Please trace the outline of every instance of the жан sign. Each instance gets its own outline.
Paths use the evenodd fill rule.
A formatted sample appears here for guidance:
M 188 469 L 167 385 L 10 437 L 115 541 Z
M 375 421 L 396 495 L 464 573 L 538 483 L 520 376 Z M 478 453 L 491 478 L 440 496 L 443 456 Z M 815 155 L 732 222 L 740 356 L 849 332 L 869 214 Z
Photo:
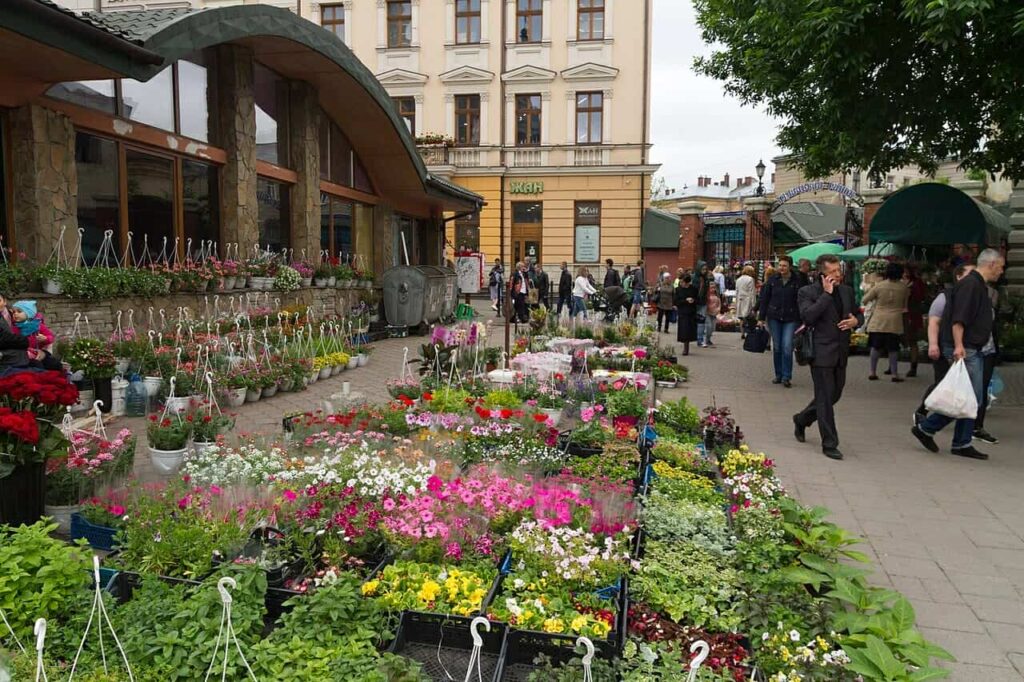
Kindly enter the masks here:
M 544 183 L 539 181 L 528 182 L 522 181 L 514 181 L 510 183 L 510 194 L 541 194 L 544 190 Z

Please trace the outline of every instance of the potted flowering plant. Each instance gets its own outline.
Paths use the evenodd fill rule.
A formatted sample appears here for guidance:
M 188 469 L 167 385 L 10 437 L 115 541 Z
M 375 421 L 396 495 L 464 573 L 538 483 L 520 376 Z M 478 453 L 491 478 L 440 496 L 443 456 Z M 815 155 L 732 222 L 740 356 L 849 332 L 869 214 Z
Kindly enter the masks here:
M 273 279 L 273 289 L 280 291 L 295 291 L 303 287 L 303 279 L 301 274 L 296 270 L 289 266 L 283 266 L 278 269 L 276 274 Z
M 230 407 L 240 407 L 246 401 L 247 379 L 246 372 L 241 368 L 234 367 L 227 370 L 221 374 L 217 380 L 217 384 L 222 388 L 227 402 Z
M 314 274 L 314 270 L 311 264 L 303 260 L 291 262 L 290 267 L 300 275 L 303 287 L 310 287 L 311 285 Z
M 314 283 L 317 287 L 324 287 L 329 286 L 329 280 L 333 275 L 333 267 L 327 262 L 321 262 L 315 270 L 313 275 Z
M 81 499 L 94 495 L 98 486 L 129 474 L 134 462 L 135 441 L 130 430 L 122 429 L 112 441 L 93 433 L 82 431 L 73 431 L 68 449 L 64 455 L 50 458 L 46 463 L 46 499 L 45 512 L 58 523 L 59 528 L 65 533 L 70 531 L 71 515 L 79 510 Z
M 111 493 L 102 498 L 95 496 L 83 502 L 79 511 L 71 515 L 70 532 L 72 542 L 81 538 L 86 539 L 92 548 L 107 551 L 113 550 L 116 546 L 115 537 L 123 524 L 127 514 L 126 501 L 123 495 Z
M 339 288 L 349 288 L 353 286 L 355 274 L 354 270 L 347 264 L 338 264 L 335 269 L 336 283 Z
M 277 393 L 279 382 L 281 377 L 281 373 L 278 367 L 271 365 L 263 367 L 260 371 L 260 385 L 262 392 L 262 398 L 268 398 L 272 397 Z
M 596 455 L 602 452 L 604 444 L 610 440 L 612 435 L 607 418 L 603 416 L 604 408 L 600 405 L 580 408 L 580 423 L 570 432 L 563 432 L 559 438 L 559 446 L 572 456 L 585 457 Z
M 166 474 L 172 474 L 179 469 L 189 445 L 193 430 L 193 418 L 191 414 L 185 416 L 168 414 L 161 417 L 155 414 L 150 416 L 147 425 L 147 436 L 148 448 L 151 460 L 157 471 Z
M 212 410 L 210 404 L 200 405 L 197 411 L 193 416 L 193 448 L 197 455 L 200 455 L 216 443 L 218 437 L 222 435 L 234 426 L 235 420 L 233 416 Z

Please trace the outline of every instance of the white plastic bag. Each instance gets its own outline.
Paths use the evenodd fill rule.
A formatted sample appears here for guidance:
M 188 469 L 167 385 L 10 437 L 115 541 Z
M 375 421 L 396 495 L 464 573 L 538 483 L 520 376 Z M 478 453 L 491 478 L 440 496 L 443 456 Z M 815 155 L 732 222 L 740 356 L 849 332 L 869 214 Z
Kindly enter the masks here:
M 957 419 L 974 419 L 977 415 L 978 405 L 976 396 L 964 360 L 960 359 L 954 362 L 943 379 L 928 396 L 925 402 L 926 409 Z

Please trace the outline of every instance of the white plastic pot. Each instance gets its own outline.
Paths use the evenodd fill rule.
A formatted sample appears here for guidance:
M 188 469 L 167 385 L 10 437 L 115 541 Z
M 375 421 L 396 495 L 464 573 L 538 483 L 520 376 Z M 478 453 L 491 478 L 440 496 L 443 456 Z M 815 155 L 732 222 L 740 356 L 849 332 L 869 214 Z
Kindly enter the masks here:
M 143 379 L 143 383 L 147 396 L 152 398 L 158 394 L 162 385 L 162 378 L 158 377 L 147 376 Z
M 558 425 L 562 418 L 563 410 L 559 408 L 539 408 L 541 413 L 542 413 L 549 417 L 552 421 L 554 425 Z
M 201 457 L 205 455 L 206 451 L 216 446 L 216 442 L 210 441 L 197 441 L 192 443 L 192 449 L 197 457 Z
M 176 473 L 180 468 L 189 446 L 177 450 L 165 451 L 152 448 L 148 448 L 153 467 L 161 474 L 168 475 Z
M 45 293 L 53 295 L 59 295 L 62 293 L 62 289 L 61 284 L 57 281 L 48 279 L 43 281 L 43 289 Z
M 331 369 L 331 376 L 335 376 L 341 373 L 341 371 L 345 369 L 348 365 L 334 365 Z
M 244 388 L 232 389 L 227 389 L 226 393 L 227 401 L 229 406 L 235 408 L 242 406 L 246 400 L 246 389 Z
M 255 402 L 259 400 L 262 396 L 262 389 L 246 389 L 245 402 Z
M 44 514 L 52 519 L 58 524 L 58 528 L 61 534 L 66 535 L 70 535 L 71 516 L 81 510 L 81 504 L 73 505 L 44 505 Z
M 359 356 L 351 356 L 348 362 L 347 367 L 349 369 L 353 369 L 359 366 Z
M 114 378 L 111 383 L 112 391 L 112 414 L 115 416 L 123 416 L 126 411 L 126 390 L 129 384 L 127 380 Z
M 319 375 L 318 375 L 320 379 L 325 379 L 329 378 L 332 374 L 333 368 L 332 366 L 325 366 L 319 370 Z
M 277 394 L 278 388 L 277 384 L 272 386 L 262 388 L 262 398 L 268 398 L 272 397 Z
M 356 356 L 357 358 L 357 366 L 362 367 L 367 364 L 369 359 L 369 354 L 361 353 Z

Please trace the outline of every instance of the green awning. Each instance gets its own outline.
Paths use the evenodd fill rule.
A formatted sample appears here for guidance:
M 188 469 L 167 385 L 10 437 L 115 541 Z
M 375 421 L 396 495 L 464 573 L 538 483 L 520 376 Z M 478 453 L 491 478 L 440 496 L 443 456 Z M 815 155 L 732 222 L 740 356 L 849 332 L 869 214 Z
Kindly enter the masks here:
M 832 243 L 813 243 L 799 248 L 787 254 L 795 260 L 807 259 L 813 262 L 820 256 L 824 254 L 836 254 L 840 253 L 844 250 L 841 245 Z
M 878 210 L 870 224 L 869 238 L 872 243 L 888 242 L 915 245 L 934 245 L 963 244 L 996 245 L 1005 240 L 1010 231 L 1009 219 L 991 207 L 970 197 L 960 190 L 943 183 L 923 183 L 902 188 L 887 198 Z
M 675 250 L 679 248 L 680 228 L 680 219 L 678 215 L 654 208 L 648 208 L 645 212 L 641 238 L 641 247 L 645 249 L 671 249 Z
M 886 243 L 880 243 L 860 246 L 844 251 L 838 255 L 841 260 L 848 261 L 858 261 L 865 260 L 870 257 L 876 257 L 880 258 L 893 257 L 907 258 L 913 249 L 909 245 Z

